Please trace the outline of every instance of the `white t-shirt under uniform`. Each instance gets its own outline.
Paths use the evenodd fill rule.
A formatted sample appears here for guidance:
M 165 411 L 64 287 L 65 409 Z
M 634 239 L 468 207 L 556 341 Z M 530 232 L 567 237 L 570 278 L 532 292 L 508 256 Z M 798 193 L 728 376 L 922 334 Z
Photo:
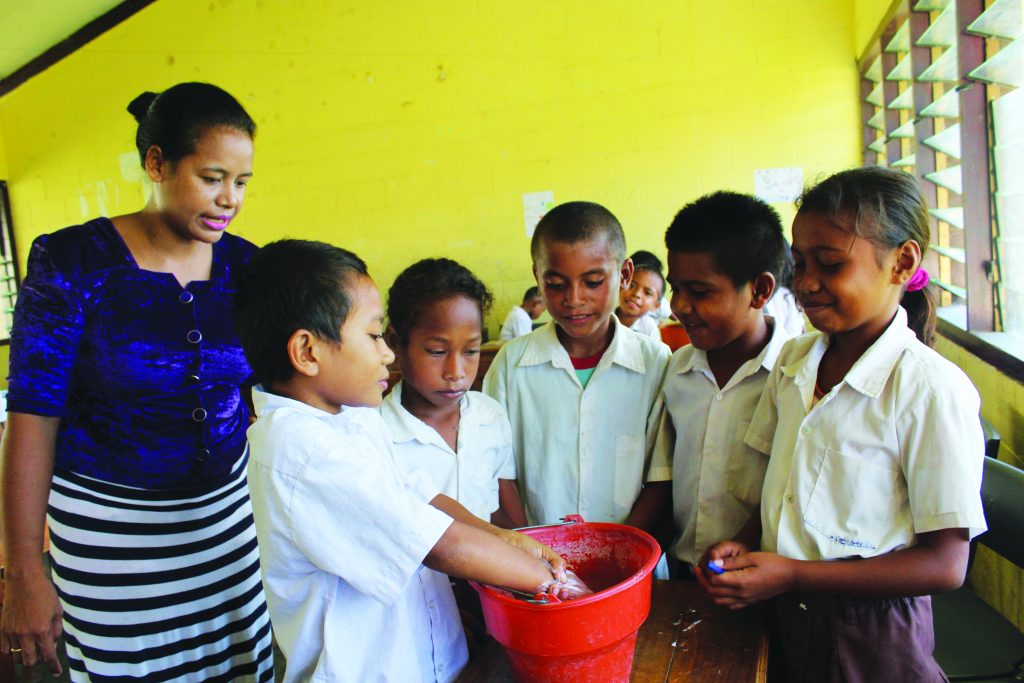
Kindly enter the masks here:
M 906 323 L 906 312 L 899 307 L 895 320 L 829 393 L 812 405 L 818 368 L 829 338 L 817 332 L 792 339 L 783 349 L 765 387 L 746 438 L 748 445 L 770 455 L 762 496 L 762 548 L 798 560 L 824 560 L 876 556 L 914 545 L 917 534 L 951 528 L 967 528 L 972 538 L 986 529 L 980 496 L 984 443 L 979 417 L 980 399 L 975 387 L 958 367 L 918 341 Z
M 403 474 L 419 469 L 429 476 L 440 492 L 456 500 L 475 515 L 489 522 L 491 514 L 499 508 L 498 479 L 516 480 L 516 468 L 513 454 L 511 428 L 504 411 L 496 401 L 479 392 L 469 391 L 460 400 L 460 416 L 457 440 L 457 451 L 453 451 L 436 430 L 411 414 L 400 404 L 404 382 L 398 382 L 382 403 L 381 414 L 390 433 L 397 462 Z
M 519 306 L 514 306 L 510 311 L 506 317 L 501 328 L 499 338 L 502 340 L 509 340 L 532 332 L 532 320 L 526 310 Z
M 677 350 L 670 361 L 663 390 L 665 410 L 656 450 L 669 449 L 672 453 L 672 481 L 675 528 L 678 534 L 671 551 L 680 561 L 695 565 L 707 548 L 720 540 L 732 538 L 759 508 L 767 457 L 743 442 L 769 374 L 782 347 L 790 337 L 784 329 L 769 318 L 770 340 L 757 356 L 744 363 L 720 390 L 710 367 L 706 352 L 689 345 Z
M 667 346 L 631 331 L 612 316 L 614 336 L 584 389 L 577 376 L 568 353 L 557 339 L 555 323 L 549 323 L 527 336 L 514 339 L 500 348 L 484 380 L 484 390 L 505 408 L 512 427 L 520 488 L 530 524 L 552 523 L 568 514 L 580 514 L 586 521 L 621 523 L 626 519 L 645 481 L 664 481 L 671 478 L 670 467 L 651 464 L 650 455 L 662 408 L 660 391 L 670 352 Z
M 248 477 L 261 556 L 262 574 L 274 631 L 287 660 L 286 681 L 404 681 L 453 681 L 467 662 L 467 648 L 448 578 L 424 567 L 422 562 L 453 520 L 428 504 L 439 492 L 426 475 L 417 471 L 403 479 L 391 450 L 391 441 L 380 415 L 371 408 L 345 408 L 337 416 L 257 388 L 252 393 L 258 418 L 248 431 L 250 450 Z

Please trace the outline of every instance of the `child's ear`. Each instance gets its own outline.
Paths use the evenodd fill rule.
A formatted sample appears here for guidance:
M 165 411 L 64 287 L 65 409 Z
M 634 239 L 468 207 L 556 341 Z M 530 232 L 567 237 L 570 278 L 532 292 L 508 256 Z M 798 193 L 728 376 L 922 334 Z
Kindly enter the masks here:
M 751 284 L 752 290 L 752 299 L 751 306 L 756 309 L 762 309 L 771 297 L 776 287 L 776 283 L 774 275 L 769 272 L 763 272 L 752 280 Z
M 620 289 L 625 290 L 629 288 L 634 272 L 634 265 L 632 259 L 627 257 L 622 263 L 620 271 L 621 278 L 620 279 Z
M 319 365 L 318 361 L 320 340 L 308 330 L 298 329 L 289 337 L 286 347 L 289 359 L 296 373 L 310 377 L 318 375 L 319 371 Z
M 892 280 L 893 284 L 905 285 L 919 268 L 922 260 L 922 253 L 921 246 L 914 240 L 909 240 L 897 247 Z

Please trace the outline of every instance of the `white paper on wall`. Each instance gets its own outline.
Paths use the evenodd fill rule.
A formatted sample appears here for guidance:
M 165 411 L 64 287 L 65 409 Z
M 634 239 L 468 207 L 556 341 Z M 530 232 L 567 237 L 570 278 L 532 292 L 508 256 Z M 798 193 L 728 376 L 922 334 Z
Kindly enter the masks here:
M 523 194 L 523 200 L 524 220 L 526 236 L 531 239 L 537 224 L 550 209 L 554 207 L 553 191 L 550 190 Z
M 769 203 L 780 202 L 791 202 L 796 200 L 803 190 L 804 176 L 802 167 L 779 167 L 775 168 L 758 169 L 754 170 L 754 181 L 755 195 L 761 200 Z

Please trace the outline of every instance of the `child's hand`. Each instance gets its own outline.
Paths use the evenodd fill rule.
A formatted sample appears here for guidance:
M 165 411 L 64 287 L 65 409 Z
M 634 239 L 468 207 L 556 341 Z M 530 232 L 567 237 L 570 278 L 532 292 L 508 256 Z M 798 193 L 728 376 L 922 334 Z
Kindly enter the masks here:
M 566 577 L 565 560 L 551 548 L 522 533 L 509 530 L 502 530 L 499 537 L 515 547 L 547 562 L 551 569 L 554 580 L 559 583 L 566 583 Z
M 716 543 L 708 548 L 699 560 L 698 565 L 703 568 L 710 560 L 720 560 L 729 557 L 735 557 L 750 552 L 750 548 L 743 543 L 735 540 L 726 540 Z
M 733 609 L 740 609 L 792 590 L 795 579 L 796 561 L 773 553 L 754 552 L 729 556 L 714 560 L 725 572 L 717 575 L 707 570 L 702 566 L 695 567 L 695 572 L 698 582 L 713 599 L 715 603 Z
M 549 593 L 564 601 L 584 597 L 594 593 L 573 571 L 566 570 L 564 583 L 553 579 L 546 582 L 537 588 L 535 592 L 540 593 Z

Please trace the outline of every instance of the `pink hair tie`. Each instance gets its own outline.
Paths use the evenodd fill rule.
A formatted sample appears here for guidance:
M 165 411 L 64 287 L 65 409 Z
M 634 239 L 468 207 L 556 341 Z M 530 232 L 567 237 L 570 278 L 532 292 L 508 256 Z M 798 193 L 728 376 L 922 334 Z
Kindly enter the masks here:
M 921 290 L 928 285 L 930 281 L 930 277 L 927 271 L 923 268 L 919 268 L 910 279 L 906 286 L 906 290 L 908 292 Z

